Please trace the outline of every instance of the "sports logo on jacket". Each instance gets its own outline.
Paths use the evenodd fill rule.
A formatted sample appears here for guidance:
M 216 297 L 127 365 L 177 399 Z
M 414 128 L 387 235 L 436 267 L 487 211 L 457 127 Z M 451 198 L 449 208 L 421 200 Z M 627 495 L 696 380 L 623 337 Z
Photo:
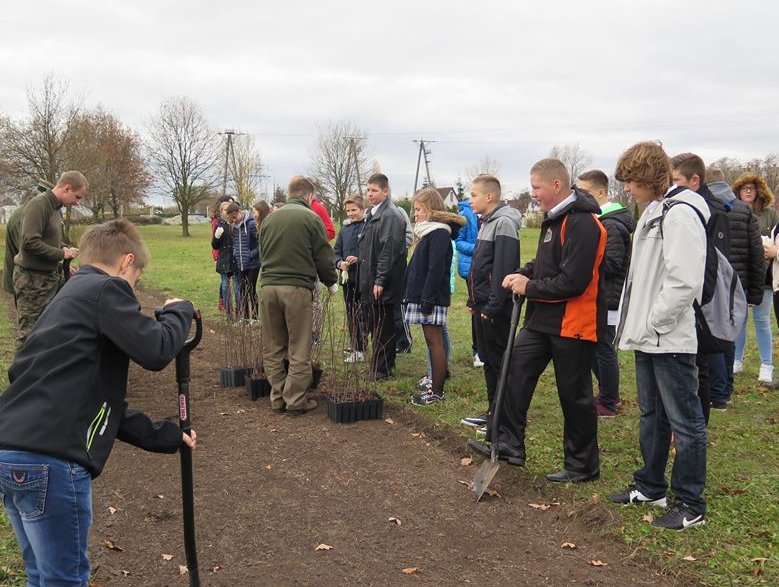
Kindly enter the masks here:
M 548 228 L 546 233 L 544 236 L 543 242 L 546 243 L 551 242 L 552 238 L 552 231 L 551 227 L 549 228 Z

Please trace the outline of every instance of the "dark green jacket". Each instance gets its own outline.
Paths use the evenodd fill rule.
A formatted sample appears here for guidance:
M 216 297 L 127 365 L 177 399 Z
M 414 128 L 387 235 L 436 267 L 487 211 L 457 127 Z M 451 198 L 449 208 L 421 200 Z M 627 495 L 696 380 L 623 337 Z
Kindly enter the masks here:
M 63 238 L 63 225 L 60 210 L 62 204 L 55 196 L 51 190 L 47 191 L 32 198 L 25 208 L 19 243 L 19 251 L 14 259 L 15 264 L 26 269 L 34 271 L 49 272 L 57 270 L 58 264 L 64 259 L 64 252 L 62 248 Z
M 317 277 L 328 287 L 336 282 L 337 278 L 334 262 L 333 250 L 328 241 L 323 222 L 302 197 L 295 196 L 289 199 L 288 203 L 278 210 L 271 213 L 263 222 L 260 231 L 260 249 L 262 253 L 261 285 L 281 285 L 305 287 L 313 290 Z
M 5 243 L 5 258 L 3 278 L 3 287 L 5 291 L 13 295 L 15 293 L 13 283 L 14 258 L 19 251 L 21 226 L 25 205 L 21 205 L 11 214 L 6 228 Z

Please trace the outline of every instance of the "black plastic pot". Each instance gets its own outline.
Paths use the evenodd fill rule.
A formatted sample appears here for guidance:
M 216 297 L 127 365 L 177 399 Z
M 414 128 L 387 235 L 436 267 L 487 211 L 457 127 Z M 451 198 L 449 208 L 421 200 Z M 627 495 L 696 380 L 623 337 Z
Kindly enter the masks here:
M 245 386 L 248 396 L 251 401 L 255 401 L 261 397 L 266 397 L 270 395 L 271 385 L 267 379 L 260 378 L 254 379 L 246 375 L 245 380 Z
M 357 399 L 341 399 L 336 395 L 327 393 L 324 397 L 327 405 L 328 416 L 334 423 L 352 423 L 363 420 L 376 420 L 383 418 L 383 398 L 374 393 L 369 394 L 365 393 L 366 397 Z
M 240 387 L 244 385 L 247 372 L 247 368 L 242 367 L 240 368 L 226 368 L 220 369 L 219 375 L 221 387 Z

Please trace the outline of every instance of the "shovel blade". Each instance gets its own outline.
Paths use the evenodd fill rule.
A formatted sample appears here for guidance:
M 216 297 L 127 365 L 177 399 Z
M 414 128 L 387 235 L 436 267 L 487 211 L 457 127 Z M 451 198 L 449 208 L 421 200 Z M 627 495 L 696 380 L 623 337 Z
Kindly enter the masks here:
M 482 464 L 475 476 L 471 484 L 471 488 L 476 495 L 477 502 L 480 500 L 500 467 L 498 460 L 487 459 Z

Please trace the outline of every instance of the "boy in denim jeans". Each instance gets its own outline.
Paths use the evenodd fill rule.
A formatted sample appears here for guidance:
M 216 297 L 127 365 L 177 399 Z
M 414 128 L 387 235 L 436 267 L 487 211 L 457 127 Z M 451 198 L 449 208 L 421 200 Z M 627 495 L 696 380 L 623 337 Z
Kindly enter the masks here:
M 615 176 L 638 203 L 647 205 L 634 232 L 631 264 L 623 291 L 616 337 L 619 349 L 635 351 L 637 389 L 640 412 L 639 439 L 643 466 L 634 473 L 634 482 L 623 491 L 608 496 L 609 500 L 626 505 L 643 504 L 662 507 L 667 505 L 665 472 L 673 432 L 676 450 L 671 478 L 671 488 L 675 498 L 664 515 L 655 519 L 652 524 L 666 529 L 681 530 L 704 523 L 706 504 L 702 494 L 705 485 L 707 438 L 702 408 L 697 393 L 698 386 L 696 356 L 698 347 L 693 302 L 702 295 L 707 241 L 703 220 L 707 221 L 711 213 L 702 197 L 688 189 L 671 185 L 671 161 L 658 143 L 646 142 L 636 144 L 623 153 L 618 162 Z
M 197 435 L 182 433 L 177 423 L 165 421 L 155 423 L 142 413 L 128 409 L 126 399 L 128 366 L 131 359 L 146 369 L 161 370 L 175 357 L 185 342 L 194 311 L 191 303 L 176 299 L 167 301 L 157 321 L 142 314 L 133 289 L 150 256 L 132 223 L 121 218 L 91 228 L 79 242 L 81 266 L 42 313 L 9 369 L 10 385 L 0 397 L 0 494 L 20 546 L 30 585 L 87 585 L 90 570 L 87 553 L 88 533 L 92 517 L 91 480 L 101 473 L 116 438 L 153 452 L 175 453 L 183 442 L 194 449 Z

